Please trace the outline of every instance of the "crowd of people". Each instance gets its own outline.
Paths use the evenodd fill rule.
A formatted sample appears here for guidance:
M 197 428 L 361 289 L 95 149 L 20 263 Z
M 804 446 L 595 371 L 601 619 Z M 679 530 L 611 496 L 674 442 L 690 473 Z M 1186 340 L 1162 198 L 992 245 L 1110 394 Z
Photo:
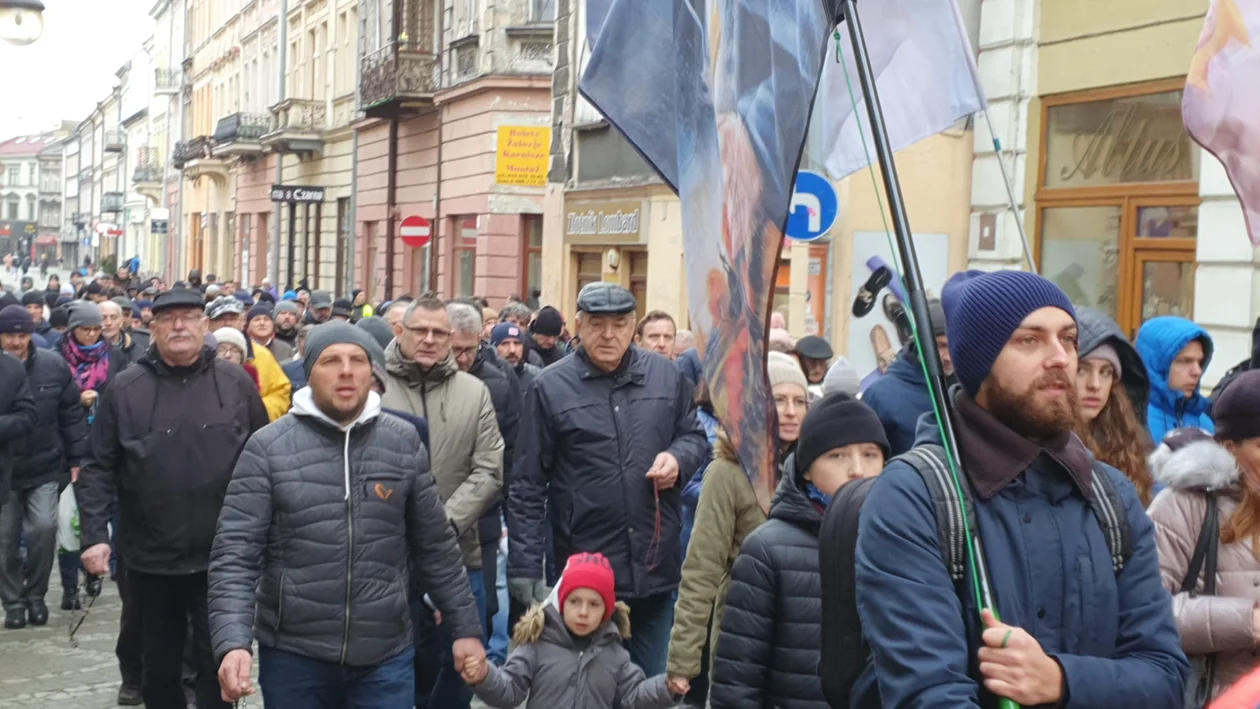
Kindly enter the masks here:
M 612 282 L 584 286 L 571 321 L 555 307 L 420 295 L 371 305 L 360 290 L 341 300 L 316 289 L 241 288 L 195 271 L 174 286 L 119 273 L 0 295 L 0 595 L 9 631 L 49 622 L 46 593 L 57 562 L 66 612 L 83 607 L 108 576 L 121 594 L 118 703 L 159 709 L 227 707 L 260 689 L 267 707 L 469 707 L 475 694 L 489 707 L 881 707 L 996 706 L 1000 696 L 1027 706 L 1188 707 L 1249 687 L 1260 639 L 1260 346 L 1206 397 L 1199 386 L 1214 349 L 1205 329 L 1176 316 L 1147 320 L 1132 343 L 1105 313 L 1075 304 L 1052 282 L 1027 272 L 959 273 L 948 281 L 922 330 L 944 363 L 962 467 L 954 485 L 923 362 L 913 338 L 880 376 L 863 378 L 819 336 L 792 339 L 779 312 L 772 315 L 766 370 L 774 411 L 775 470 L 749 469 L 715 415 L 693 336 L 660 310 L 639 317 L 635 296 Z M 80 551 L 60 547 L 57 529 L 67 487 L 78 505 Z M 777 491 L 764 503 L 754 491 L 767 479 Z M 983 577 L 992 598 L 974 592 L 972 578 Z

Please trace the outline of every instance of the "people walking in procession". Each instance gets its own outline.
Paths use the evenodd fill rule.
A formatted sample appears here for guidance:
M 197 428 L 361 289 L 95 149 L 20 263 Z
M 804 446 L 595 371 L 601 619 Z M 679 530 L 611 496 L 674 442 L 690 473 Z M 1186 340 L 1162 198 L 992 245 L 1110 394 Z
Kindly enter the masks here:
M 600 281 L 583 287 L 577 300 L 577 328 L 582 344 L 574 353 L 543 370 L 530 388 L 522 414 L 517 457 L 509 499 L 509 591 L 522 603 L 540 602 L 548 596 L 544 570 L 549 525 L 556 558 L 566 558 L 580 551 L 599 552 L 609 559 L 616 575 L 617 597 L 629 605 L 631 629 L 629 648 L 632 659 L 650 676 L 664 673 L 682 559 L 680 488 L 704 458 L 706 439 L 696 420 L 692 387 L 670 360 L 632 345 L 637 300 L 626 288 Z
M 269 422 L 255 385 L 241 367 L 219 360 L 204 342 L 207 326 L 202 296 L 196 291 L 177 289 L 160 294 L 154 304 L 153 345 L 134 365 L 118 375 L 101 400 L 90 433 L 92 453 L 76 484 L 82 526 L 83 564 L 90 573 L 107 574 L 111 549 L 108 527 L 116 496 L 120 522 L 117 540 L 120 563 L 125 565 L 140 621 L 143 651 L 143 701 L 148 708 L 163 709 L 185 706 L 180 671 L 190 618 L 196 663 L 196 699 L 199 709 L 223 706 L 216 678 L 218 667 L 211 652 L 206 605 L 208 562 L 217 520 L 236 459 L 249 436 Z
M 224 502 L 210 562 L 210 621 L 223 696 L 232 701 L 252 693 L 252 642 L 259 642 L 259 679 L 267 706 L 410 708 L 413 701 L 413 645 L 408 609 L 407 571 L 412 565 L 442 615 L 444 628 L 453 636 L 455 668 L 484 660 L 478 611 L 457 543 L 428 464 L 429 456 L 412 425 L 381 412 L 380 398 L 371 388 L 373 362 L 381 363 L 385 355 L 367 333 L 344 322 L 317 326 L 308 337 L 304 362 L 309 384 L 296 394 L 292 412 L 250 439 L 237 464 Z
M 64 361 L 51 351 L 37 348 L 31 340 L 37 326 L 24 307 L 10 305 L 0 311 L 0 350 L 22 362 L 26 381 L 35 403 L 35 422 L 32 431 L 8 444 L 15 457 L 6 501 L 0 505 L 0 600 L 5 608 L 5 628 L 18 629 L 28 624 L 40 626 L 48 624 L 49 614 L 45 599 L 56 553 L 56 538 L 60 492 L 78 476 L 81 462 L 88 452 L 84 410 L 80 402 L 80 391 Z M 20 549 L 25 538 L 25 559 Z
M 703 476 L 703 487 L 695 517 L 695 525 L 685 552 L 670 639 L 667 669 L 672 687 L 685 693 L 690 690 L 690 682 L 703 673 L 702 656 L 706 641 L 711 648 L 717 646 L 733 566 L 748 535 L 766 521 L 766 512 L 760 507 L 754 487 L 759 471 L 749 471 L 740 465 L 733 446 L 725 433 L 719 432 L 712 462 L 697 477 Z M 789 459 L 796 446 L 808 407 L 807 381 L 803 371 L 795 359 L 783 353 L 771 352 L 768 356 L 767 371 L 777 415 L 780 464 Z M 771 472 L 776 483 L 783 476 L 780 469 Z
M 998 695 L 1026 705 L 1179 707 L 1183 701 L 1187 664 L 1170 610 L 1170 595 L 1161 582 L 1154 530 L 1131 482 L 1115 468 L 1097 461 L 1071 432 L 1077 416 L 1078 322 L 1069 298 L 1046 278 L 1022 271 L 969 272 L 954 275 L 942 291 L 950 351 L 961 388 L 950 391 L 957 415 L 954 422 L 962 455 L 961 475 L 978 525 L 974 530 L 1001 618 L 986 609 L 983 619 L 967 584 L 956 583 L 968 561 L 943 542 L 931 492 L 940 441 L 936 426 L 925 427 L 914 449 L 932 458 L 894 460 L 874 483 L 862 508 L 856 544 L 856 604 L 871 661 L 854 690 L 853 707 L 996 706 Z M 939 499 L 955 499 L 940 486 Z

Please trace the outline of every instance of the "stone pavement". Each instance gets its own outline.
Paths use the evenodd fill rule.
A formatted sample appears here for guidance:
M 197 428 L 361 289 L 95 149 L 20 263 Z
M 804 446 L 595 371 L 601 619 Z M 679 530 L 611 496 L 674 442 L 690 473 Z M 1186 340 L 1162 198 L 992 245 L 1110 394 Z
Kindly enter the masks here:
M 120 603 L 114 584 L 106 582 L 101 597 L 97 598 L 76 636 L 78 647 L 72 647 L 68 637 L 70 618 L 81 614 L 60 611 L 60 586 L 55 577 L 48 596 L 50 615 L 49 625 L 39 628 L 30 626 L 22 630 L 0 629 L 0 707 L 28 707 L 102 709 L 115 706 L 119 677 L 114 648 L 117 633 Z
M 29 626 L 22 630 L 7 630 L 0 627 L 0 708 L 37 707 L 44 709 L 109 709 L 115 707 L 119 680 L 117 662 L 114 651 L 121 605 L 115 585 L 106 580 L 102 595 L 97 598 L 82 625 L 75 635 L 79 647 L 72 647 L 68 639 L 71 618 L 81 614 L 60 611 L 60 580 L 55 573 L 48 597 L 50 616 L 49 624 L 40 628 Z M 247 709 L 263 709 L 262 695 L 255 695 L 240 704 Z M 484 704 L 474 699 L 473 709 L 486 709 Z M 257 665 L 255 665 L 255 686 L 257 686 Z

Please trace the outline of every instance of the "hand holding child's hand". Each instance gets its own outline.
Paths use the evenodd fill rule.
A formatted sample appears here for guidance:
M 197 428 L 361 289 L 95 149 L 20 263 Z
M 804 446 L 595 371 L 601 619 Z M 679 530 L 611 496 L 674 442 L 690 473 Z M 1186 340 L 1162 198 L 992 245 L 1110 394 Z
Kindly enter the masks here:
M 477 685 L 484 681 L 488 673 L 488 666 L 485 660 L 470 659 L 465 662 L 461 675 L 463 679 L 468 685 L 473 686 Z

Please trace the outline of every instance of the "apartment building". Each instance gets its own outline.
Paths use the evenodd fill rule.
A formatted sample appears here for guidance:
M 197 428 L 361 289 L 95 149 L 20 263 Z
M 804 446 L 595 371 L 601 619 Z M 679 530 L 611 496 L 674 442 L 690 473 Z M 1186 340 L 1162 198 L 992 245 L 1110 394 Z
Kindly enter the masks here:
M 447 297 L 482 295 L 499 304 L 512 293 L 528 297 L 541 287 L 542 210 L 550 136 L 555 0 L 518 0 L 506 3 L 480 0 L 360 0 L 360 107 L 366 115 L 357 125 L 355 240 L 356 279 L 375 300 L 433 290 Z M 417 216 L 431 223 L 431 238 L 400 238 L 399 221 Z
M 0 142 L 0 253 L 20 252 L 37 260 L 44 254 L 55 260 L 57 254 L 57 237 L 62 199 L 55 182 L 60 171 L 59 146 L 74 124 L 66 123 L 51 131 L 35 135 L 17 136 Z

